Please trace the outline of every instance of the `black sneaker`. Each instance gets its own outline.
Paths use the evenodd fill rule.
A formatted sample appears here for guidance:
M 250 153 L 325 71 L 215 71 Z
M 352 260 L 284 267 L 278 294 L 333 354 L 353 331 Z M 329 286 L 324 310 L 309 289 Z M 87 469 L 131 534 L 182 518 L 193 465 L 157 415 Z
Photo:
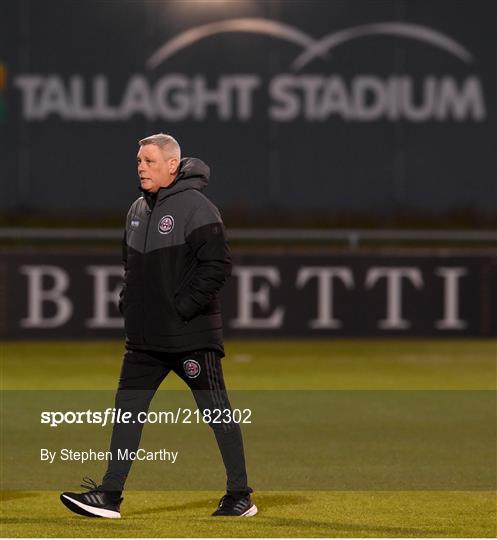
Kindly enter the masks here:
M 217 510 L 211 516 L 230 516 L 245 517 L 254 516 L 258 511 L 257 507 L 253 503 L 249 494 L 240 498 L 238 498 L 230 494 L 226 494 L 220 499 Z
M 120 505 L 123 500 L 118 494 L 120 492 L 108 492 L 100 490 L 95 482 L 88 478 L 83 478 L 85 483 L 80 486 L 89 490 L 83 493 L 77 493 L 65 492 L 60 495 L 61 502 L 71 511 L 78 514 L 89 517 L 98 517 L 116 519 L 121 518 L 120 509 Z

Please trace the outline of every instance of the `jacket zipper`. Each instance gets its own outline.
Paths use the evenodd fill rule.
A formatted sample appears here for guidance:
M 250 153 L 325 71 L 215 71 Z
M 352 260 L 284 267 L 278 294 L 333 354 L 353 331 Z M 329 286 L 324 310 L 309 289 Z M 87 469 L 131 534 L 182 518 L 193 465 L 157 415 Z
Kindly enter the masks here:
M 143 262 L 142 275 L 143 293 L 142 291 L 143 297 L 143 306 L 145 305 L 145 285 L 146 281 L 145 276 L 145 269 L 147 241 L 148 237 L 149 230 L 153 209 L 150 209 L 147 202 L 145 200 L 146 210 L 146 214 L 148 215 L 148 219 L 146 229 L 144 247 Z M 146 315 L 143 307 L 142 327 L 142 335 L 143 343 L 146 344 L 145 333 L 145 323 Z

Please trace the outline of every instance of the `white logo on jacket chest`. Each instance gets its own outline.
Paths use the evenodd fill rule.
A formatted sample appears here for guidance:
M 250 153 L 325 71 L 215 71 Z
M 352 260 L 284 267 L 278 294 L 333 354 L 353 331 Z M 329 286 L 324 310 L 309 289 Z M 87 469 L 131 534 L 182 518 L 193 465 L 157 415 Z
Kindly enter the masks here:
M 166 215 L 160 219 L 158 226 L 158 231 L 162 234 L 168 234 L 173 230 L 174 226 L 174 218 L 170 215 Z

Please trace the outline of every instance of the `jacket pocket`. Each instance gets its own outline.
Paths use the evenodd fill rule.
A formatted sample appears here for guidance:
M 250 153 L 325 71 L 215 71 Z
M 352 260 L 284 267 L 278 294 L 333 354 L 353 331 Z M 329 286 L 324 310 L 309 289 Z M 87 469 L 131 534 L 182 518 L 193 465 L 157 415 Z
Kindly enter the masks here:
M 136 341 L 136 336 L 141 336 L 142 332 L 143 312 L 141 304 L 131 303 L 127 303 L 123 305 L 123 310 L 125 333 L 128 338 L 135 338 Z
M 176 311 L 184 322 L 188 322 L 194 318 L 198 313 L 199 307 L 195 301 L 188 295 L 182 294 L 180 293 L 175 296 L 174 302 Z
M 176 296 L 174 284 L 174 278 L 171 278 L 171 271 L 168 267 L 167 262 L 161 257 L 159 262 L 161 271 L 161 277 L 158 285 L 157 296 L 154 303 L 156 303 L 158 312 L 160 313 L 159 317 L 162 321 L 162 328 L 177 329 L 183 327 L 185 323 L 185 321 L 180 311 L 177 307 Z

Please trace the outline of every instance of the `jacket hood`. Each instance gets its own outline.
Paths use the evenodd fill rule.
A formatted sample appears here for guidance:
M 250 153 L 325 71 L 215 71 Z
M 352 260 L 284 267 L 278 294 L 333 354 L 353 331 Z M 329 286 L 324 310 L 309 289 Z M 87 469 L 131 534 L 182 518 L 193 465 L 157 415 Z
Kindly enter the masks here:
M 179 172 L 174 182 L 167 187 L 160 188 L 157 193 L 153 195 L 146 191 L 140 189 L 144 194 L 146 200 L 150 203 L 150 199 L 156 199 L 161 200 L 169 196 L 184 190 L 193 189 L 201 191 L 207 187 L 210 176 L 210 167 L 198 158 L 189 157 L 185 157 L 180 160 Z
M 179 173 L 173 185 L 180 181 L 196 182 L 199 186 L 191 186 L 195 189 L 204 189 L 208 184 L 210 176 L 210 167 L 198 158 L 189 157 L 185 157 L 180 160 Z
M 160 200 L 178 192 L 190 189 L 195 189 L 201 191 L 207 187 L 210 176 L 210 168 L 200 159 L 189 157 L 185 157 L 180 160 L 179 172 L 176 178 L 172 184 L 165 188 L 160 188 L 158 192 L 158 199 Z

